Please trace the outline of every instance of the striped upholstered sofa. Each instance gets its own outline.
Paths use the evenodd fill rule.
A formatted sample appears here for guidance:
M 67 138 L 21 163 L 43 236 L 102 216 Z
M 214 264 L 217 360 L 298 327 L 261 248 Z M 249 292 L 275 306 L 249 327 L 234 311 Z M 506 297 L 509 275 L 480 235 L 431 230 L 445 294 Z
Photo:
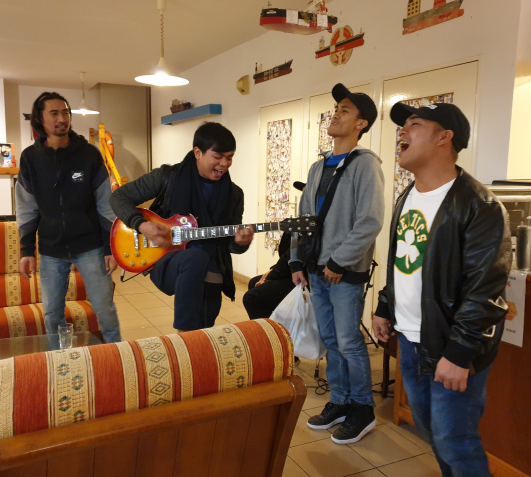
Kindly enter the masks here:
M 45 334 L 44 319 L 40 287 L 39 272 L 33 275 L 30 280 L 25 280 L 19 273 L 20 248 L 18 230 L 15 222 L 0 222 L 0 338 L 5 338 Z M 71 271 L 65 313 L 67 321 L 74 324 L 75 331 L 89 331 L 97 334 L 99 328 L 96 316 L 87 298 L 83 281 L 78 271 Z M 39 257 L 37 257 L 37 271 L 39 264 Z
M 282 326 L 267 319 L 262 319 L 207 329 L 132 341 L 26 355 L 0 361 L 0 476 L 79 477 L 105 476 L 180 477 L 250 477 L 281 476 L 292 435 L 306 395 L 306 389 L 301 379 L 293 374 L 293 348 L 290 336 Z

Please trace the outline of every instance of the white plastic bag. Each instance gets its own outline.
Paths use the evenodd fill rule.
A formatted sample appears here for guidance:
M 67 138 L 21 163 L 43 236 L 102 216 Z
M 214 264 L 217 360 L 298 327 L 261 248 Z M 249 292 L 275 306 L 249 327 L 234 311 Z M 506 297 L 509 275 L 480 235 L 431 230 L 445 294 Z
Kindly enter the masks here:
M 303 290 L 300 284 L 294 288 L 276 308 L 269 318 L 283 325 L 288 331 L 292 338 L 294 346 L 294 353 L 296 356 L 308 359 L 319 359 L 325 356 L 326 352 L 326 348 L 320 337 L 318 326 L 313 305 L 311 299 L 311 295 L 308 289 Z

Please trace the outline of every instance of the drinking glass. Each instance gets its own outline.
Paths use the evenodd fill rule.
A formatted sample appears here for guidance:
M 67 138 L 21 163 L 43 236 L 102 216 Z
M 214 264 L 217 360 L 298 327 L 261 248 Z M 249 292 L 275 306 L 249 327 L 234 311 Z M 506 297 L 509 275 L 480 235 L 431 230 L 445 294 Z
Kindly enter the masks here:
M 72 348 L 73 328 L 73 324 L 68 323 L 58 325 L 58 330 L 60 349 L 68 349 Z

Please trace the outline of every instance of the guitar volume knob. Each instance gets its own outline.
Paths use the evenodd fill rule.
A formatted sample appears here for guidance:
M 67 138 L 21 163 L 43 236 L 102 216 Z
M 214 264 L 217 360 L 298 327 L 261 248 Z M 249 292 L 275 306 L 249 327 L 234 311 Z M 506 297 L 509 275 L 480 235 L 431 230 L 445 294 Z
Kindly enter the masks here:
M 144 260 L 142 260 L 141 262 L 141 266 L 142 264 L 143 266 L 147 264 L 148 263 Z
M 130 257 L 129 256 L 129 254 L 127 253 L 123 253 L 123 257 L 126 258 Z
M 139 257 L 140 255 L 140 253 L 139 252 L 135 252 L 134 255 L 135 257 Z
M 133 267 L 134 265 L 135 267 L 135 262 L 131 261 L 130 263 L 129 261 L 129 266 Z

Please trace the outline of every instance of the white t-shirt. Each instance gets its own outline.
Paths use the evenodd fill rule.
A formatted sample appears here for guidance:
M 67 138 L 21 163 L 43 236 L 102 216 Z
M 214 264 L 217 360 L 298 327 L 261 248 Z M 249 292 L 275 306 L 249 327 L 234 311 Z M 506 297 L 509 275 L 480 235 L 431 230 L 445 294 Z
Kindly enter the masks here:
M 421 319 L 422 265 L 425 247 L 433 221 L 448 191 L 454 183 L 455 179 L 437 189 L 426 193 L 421 193 L 413 186 L 405 201 L 397 227 L 397 246 L 394 271 L 395 303 L 396 330 L 402 332 L 409 341 L 419 343 L 420 339 Z

